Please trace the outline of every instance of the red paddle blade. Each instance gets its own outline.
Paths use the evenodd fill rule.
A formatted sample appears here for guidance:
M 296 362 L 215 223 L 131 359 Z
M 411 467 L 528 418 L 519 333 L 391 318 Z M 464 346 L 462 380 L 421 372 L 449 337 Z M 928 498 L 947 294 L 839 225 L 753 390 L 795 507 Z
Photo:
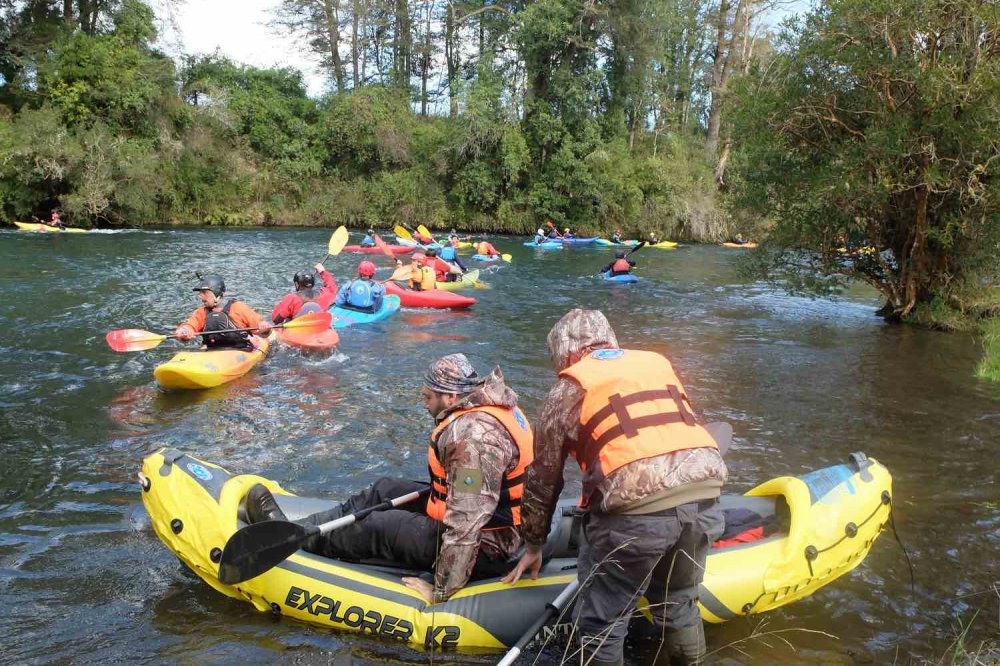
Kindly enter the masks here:
M 302 316 L 283 324 L 281 328 L 292 329 L 298 334 L 304 334 L 319 333 L 330 328 L 332 323 L 332 315 L 328 312 L 314 312 Z
M 139 329 L 121 329 L 108 332 L 106 336 L 106 340 L 109 346 L 116 352 L 128 352 L 148 350 L 154 348 L 168 338 L 164 335 L 160 335 L 147 331 Z
M 394 260 L 396 259 L 395 255 L 385 242 L 379 235 L 375 235 L 374 239 L 377 247 L 382 250 L 382 252 Z

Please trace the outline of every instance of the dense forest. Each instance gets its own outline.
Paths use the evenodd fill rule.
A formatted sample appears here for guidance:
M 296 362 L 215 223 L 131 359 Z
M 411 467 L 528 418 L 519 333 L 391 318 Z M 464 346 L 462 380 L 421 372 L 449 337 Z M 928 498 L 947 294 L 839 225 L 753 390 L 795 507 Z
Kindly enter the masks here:
M 393 226 L 398 223 L 517 233 L 531 232 L 545 219 L 587 234 L 622 228 L 629 236 L 656 231 L 661 237 L 718 242 L 739 232 L 763 243 L 744 268 L 795 289 L 830 293 L 850 279 L 862 279 L 883 293 L 885 318 L 959 328 L 1000 311 L 1000 131 L 1000 4 L 985 0 L 826 0 L 779 26 L 773 23 L 775 0 L 544 0 L 517 2 L 418 0 L 281 0 L 273 8 L 273 29 L 288 32 L 322 61 L 329 93 L 311 99 L 297 70 L 252 68 L 217 55 L 171 59 L 158 49 L 154 12 L 141 0 L 0 0 L 0 220 L 24 220 L 59 209 L 71 225 L 214 224 Z

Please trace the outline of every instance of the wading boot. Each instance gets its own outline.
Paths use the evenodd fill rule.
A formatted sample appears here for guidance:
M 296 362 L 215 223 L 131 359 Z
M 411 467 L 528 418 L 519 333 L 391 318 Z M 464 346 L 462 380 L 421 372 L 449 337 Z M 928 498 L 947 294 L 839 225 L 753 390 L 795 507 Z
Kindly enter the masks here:
M 287 521 L 287 518 L 278 505 L 270 491 L 263 484 L 256 484 L 250 489 L 245 499 L 245 507 L 248 523 L 254 523 L 271 520 Z
M 703 664 L 706 656 L 706 648 L 703 623 L 699 620 L 696 624 L 673 631 L 668 631 L 665 636 L 665 650 L 661 652 L 654 666 L 695 666 Z

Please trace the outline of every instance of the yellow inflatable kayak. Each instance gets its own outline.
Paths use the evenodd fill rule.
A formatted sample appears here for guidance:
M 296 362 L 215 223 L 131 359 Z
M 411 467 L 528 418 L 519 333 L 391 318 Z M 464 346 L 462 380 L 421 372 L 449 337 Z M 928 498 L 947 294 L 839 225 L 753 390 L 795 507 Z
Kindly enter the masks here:
M 258 346 L 255 350 L 249 351 L 231 349 L 207 351 L 187 351 L 178 353 L 168 361 L 156 367 L 153 374 L 156 380 L 164 389 L 201 389 L 214 387 L 234 380 L 244 375 L 264 359 L 270 346 L 270 339 L 253 336 Z
M 69 227 L 61 228 L 56 226 L 40 223 L 35 223 L 13 222 L 19 230 L 56 233 L 87 233 L 89 230 L 78 228 Z
M 677 242 L 669 241 L 663 241 L 654 244 L 648 243 L 643 247 L 650 248 L 663 248 L 667 249 L 672 248 L 676 248 L 678 244 Z
M 477 268 L 462 275 L 461 279 L 453 282 L 448 282 L 440 281 L 436 282 L 436 289 L 447 291 L 454 291 L 471 288 L 487 288 L 486 284 L 479 281 L 480 272 Z
M 472 582 L 444 603 L 430 604 L 400 582 L 402 577 L 419 573 L 377 563 L 349 563 L 299 551 L 278 566 L 245 582 L 227 586 L 218 580 L 220 556 L 227 540 L 244 524 L 241 520 L 243 497 L 256 482 L 267 485 L 290 520 L 332 507 L 332 501 L 291 496 L 273 481 L 254 475 L 234 475 L 222 468 L 173 449 L 163 449 L 145 458 L 139 477 L 143 501 L 156 534 L 181 561 L 216 590 L 235 599 L 251 603 L 257 609 L 326 627 L 371 634 L 420 646 L 499 648 L 511 646 L 575 576 L 580 515 L 572 502 L 559 502 L 546 548 L 546 561 L 537 580 L 522 579 L 515 588 L 493 579 Z M 771 535 L 752 542 L 713 548 L 707 560 L 707 572 L 701 592 L 702 618 L 713 623 L 770 610 L 809 595 L 860 564 L 890 516 L 891 478 L 885 467 L 861 454 L 852 454 L 850 462 L 796 477 L 780 477 L 755 488 L 743 496 L 723 496 L 721 503 L 728 520 L 734 509 L 760 516 L 762 523 L 782 526 Z M 637 604 L 643 616 L 650 618 L 644 599 Z

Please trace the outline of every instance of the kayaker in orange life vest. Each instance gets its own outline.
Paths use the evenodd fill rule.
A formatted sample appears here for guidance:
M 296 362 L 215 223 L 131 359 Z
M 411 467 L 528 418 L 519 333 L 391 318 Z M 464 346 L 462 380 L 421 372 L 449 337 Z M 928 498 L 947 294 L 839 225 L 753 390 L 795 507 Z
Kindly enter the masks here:
M 271 315 L 271 319 L 276 325 L 311 312 L 324 312 L 329 309 L 337 295 L 338 286 L 332 275 L 326 271 L 322 263 L 317 263 L 313 268 L 321 278 L 323 286 L 318 289 L 315 288 L 315 277 L 311 271 L 299 271 L 293 276 L 293 281 L 296 291 L 285 296 L 274 308 Z
M 490 243 L 486 241 L 482 241 L 477 243 L 474 248 L 477 254 L 489 257 L 500 256 L 499 251 Z
M 199 284 L 192 289 L 198 293 L 203 305 L 194 311 L 188 320 L 178 326 L 174 332 L 179 339 L 187 341 L 195 338 L 198 334 L 237 328 L 256 328 L 258 334 L 265 336 L 270 333 L 272 326 L 250 306 L 234 299 L 223 300 L 226 287 L 223 278 L 218 275 L 211 274 L 200 278 Z M 231 348 L 244 349 L 252 349 L 256 347 L 251 331 L 238 333 L 222 333 L 202 336 L 203 343 L 209 349 Z
M 626 275 L 630 273 L 632 268 L 636 266 L 636 262 L 626 257 L 625 251 L 618 250 L 615 254 L 615 260 L 603 268 L 600 273 L 609 273 L 613 276 L 622 275 Z
M 519 534 L 521 485 L 524 469 L 531 461 L 532 436 L 529 423 L 517 407 L 517 395 L 505 383 L 499 367 L 482 379 L 464 354 L 449 354 L 432 363 L 424 375 L 421 396 L 436 425 L 430 437 L 427 458 L 431 479 L 430 484 L 384 477 L 337 508 L 307 517 L 299 523 L 317 525 L 406 494 L 431 488 L 430 496 L 393 509 L 376 512 L 351 525 L 311 539 L 303 549 L 328 557 L 347 560 L 386 559 L 408 568 L 435 572 L 433 585 L 419 578 L 403 578 L 404 584 L 420 593 L 428 603 L 444 602 L 472 578 L 495 577 L 507 571 L 509 560 L 522 545 Z M 251 488 L 245 500 L 249 522 L 286 519 L 271 493 L 260 483 Z
M 697 601 L 709 545 L 721 535 L 725 524 L 717 502 L 728 472 L 712 433 L 700 422 L 670 362 L 658 353 L 619 348 L 616 334 L 600 311 L 573 309 L 557 322 L 547 336 L 548 351 L 559 376 L 542 406 L 535 431 L 534 459 L 526 474 L 521 531 L 528 549 L 505 581 L 514 583 L 526 572 L 537 577 L 553 511 L 563 487 L 563 468 L 568 454 L 574 456 L 583 471 L 581 505 L 587 512 L 582 523 L 587 549 L 581 549 L 577 569 L 582 591 L 574 607 L 574 624 L 579 627 L 583 662 L 599 666 L 622 665 L 624 640 L 637 598 L 644 596 L 665 641 L 663 664 L 700 664 L 705 654 L 704 634 Z

